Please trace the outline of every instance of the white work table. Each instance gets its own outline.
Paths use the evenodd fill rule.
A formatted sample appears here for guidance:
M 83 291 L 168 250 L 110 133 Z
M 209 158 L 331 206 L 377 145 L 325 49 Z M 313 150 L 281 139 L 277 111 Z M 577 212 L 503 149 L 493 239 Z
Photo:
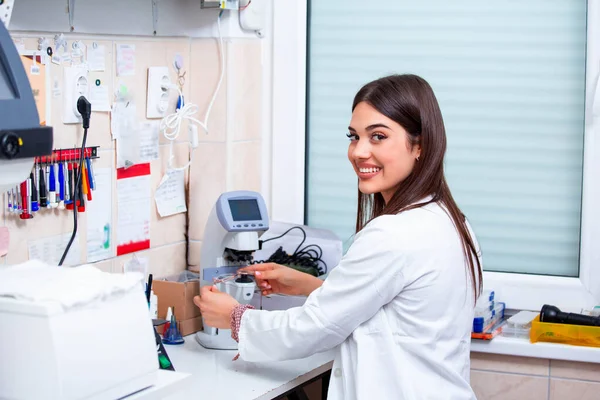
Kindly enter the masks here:
M 299 360 L 267 363 L 251 363 L 241 360 L 231 361 L 238 352 L 205 349 L 196 342 L 194 335 L 185 337 L 185 344 L 178 346 L 164 346 L 177 372 L 160 371 L 159 383 L 153 388 L 149 388 L 130 399 L 154 400 L 158 399 L 177 400 L 185 399 L 236 400 L 264 400 L 276 398 L 306 383 L 331 369 L 334 351 L 330 351 Z M 512 355 L 528 357 L 558 359 L 585 362 L 598 362 L 600 358 L 600 348 L 594 348 L 547 343 L 530 344 L 527 339 L 509 338 L 499 336 L 490 341 L 472 340 L 471 352 L 477 352 Z M 165 397 L 165 392 L 172 394 Z
M 192 375 L 179 386 L 175 384 L 172 388 L 173 394 L 164 398 L 170 400 L 186 399 L 235 400 L 273 399 L 305 383 L 331 369 L 334 352 L 330 351 L 299 360 L 292 361 L 265 363 L 251 363 L 241 360 L 231 361 L 238 352 L 234 351 L 205 349 L 196 342 L 194 335 L 185 336 L 185 344 L 177 346 L 164 345 L 176 371 Z

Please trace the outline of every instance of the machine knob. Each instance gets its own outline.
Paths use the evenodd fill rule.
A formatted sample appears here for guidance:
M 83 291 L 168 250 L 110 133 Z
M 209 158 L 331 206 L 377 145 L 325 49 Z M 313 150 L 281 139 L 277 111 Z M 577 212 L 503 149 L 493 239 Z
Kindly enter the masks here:
M 253 282 L 248 273 L 241 273 L 239 278 L 236 279 L 236 282 L 239 283 L 251 283 Z
M 0 138 L 0 151 L 4 156 L 5 158 L 10 159 L 14 158 L 18 155 L 20 148 L 20 138 L 14 132 L 8 132 L 3 134 Z

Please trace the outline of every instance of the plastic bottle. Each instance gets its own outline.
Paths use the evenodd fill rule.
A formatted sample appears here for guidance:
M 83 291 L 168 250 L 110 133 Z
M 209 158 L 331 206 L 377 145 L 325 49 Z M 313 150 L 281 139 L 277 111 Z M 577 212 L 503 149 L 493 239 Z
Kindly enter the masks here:
M 153 290 L 151 290 L 150 301 L 149 307 L 150 317 L 152 319 L 157 319 L 158 317 L 158 299 L 157 295 L 154 294 Z

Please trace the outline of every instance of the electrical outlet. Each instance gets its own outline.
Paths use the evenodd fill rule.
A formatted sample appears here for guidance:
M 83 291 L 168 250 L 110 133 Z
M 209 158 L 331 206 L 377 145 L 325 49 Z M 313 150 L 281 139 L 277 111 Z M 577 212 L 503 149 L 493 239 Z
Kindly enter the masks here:
M 64 82 L 63 105 L 63 123 L 68 124 L 81 123 L 82 119 L 81 115 L 77 110 L 77 101 L 81 95 L 89 99 L 89 86 L 88 69 L 84 67 L 64 67 Z
M 171 84 L 168 67 L 150 67 L 148 70 L 147 104 L 146 117 L 149 118 L 163 118 L 167 113 L 169 102 L 169 88 Z

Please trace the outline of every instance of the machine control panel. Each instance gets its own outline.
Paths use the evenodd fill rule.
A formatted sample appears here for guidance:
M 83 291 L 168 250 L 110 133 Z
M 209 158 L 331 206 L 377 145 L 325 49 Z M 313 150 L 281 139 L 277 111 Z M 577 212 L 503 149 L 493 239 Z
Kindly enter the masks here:
M 218 220 L 225 230 L 229 232 L 260 231 L 264 231 L 268 230 L 269 225 L 267 209 L 262 196 L 258 193 L 250 191 L 236 191 L 224 193 L 220 196 L 216 203 Z

